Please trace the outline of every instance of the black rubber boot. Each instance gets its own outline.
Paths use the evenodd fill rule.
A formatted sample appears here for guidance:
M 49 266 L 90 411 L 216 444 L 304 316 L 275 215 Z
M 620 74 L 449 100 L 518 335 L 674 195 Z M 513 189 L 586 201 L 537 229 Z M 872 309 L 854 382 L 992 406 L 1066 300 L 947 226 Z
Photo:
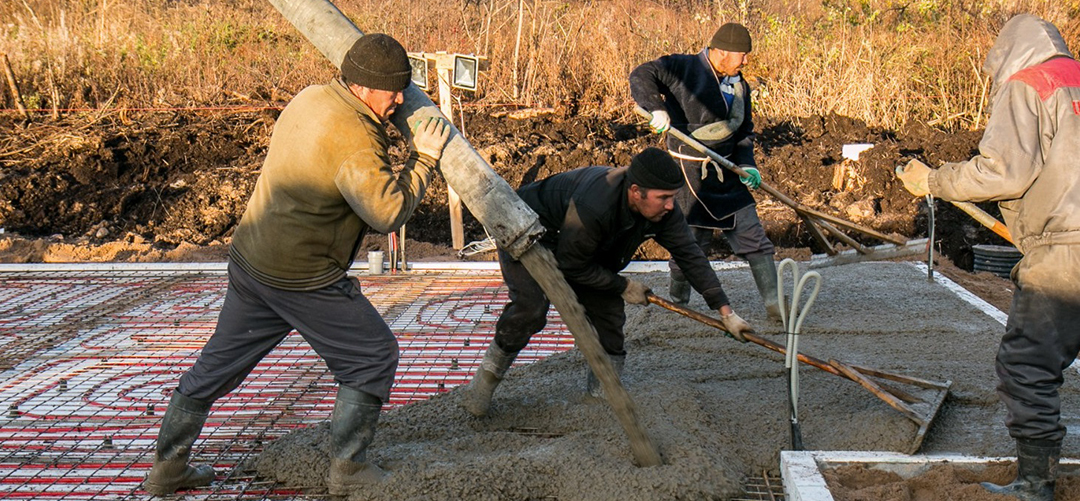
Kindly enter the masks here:
M 331 463 L 327 483 L 329 494 L 335 496 L 346 496 L 352 491 L 371 486 L 383 480 L 388 474 L 376 465 L 366 460 L 366 450 L 373 440 L 382 406 L 381 399 L 367 393 L 344 386 L 339 386 L 330 425 L 331 455 Z
M 746 258 L 749 264 L 756 284 L 764 303 L 769 320 L 781 321 L 780 314 L 778 294 L 778 278 L 775 263 L 773 259 L 773 254 L 750 257 Z
M 209 465 L 192 466 L 188 464 L 192 445 L 199 435 L 208 415 L 211 404 L 187 397 L 177 392 L 173 393 L 161 425 L 157 441 L 155 459 L 151 470 L 142 484 L 144 490 L 155 495 L 164 495 L 171 494 L 180 489 L 210 485 L 215 476 L 213 468 Z
M 688 281 L 683 278 L 678 278 L 672 275 L 669 281 L 669 294 L 672 301 L 677 304 L 685 306 L 689 302 L 691 291 L 691 287 Z
M 1053 501 L 1057 470 L 1060 457 L 1061 442 L 1017 439 L 1018 472 L 1017 477 L 1012 483 L 1002 486 L 985 482 L 980 484 L 991 493 L 1011 496 L 1026 501 Z
M 586 385 L 587 391 L 592 397 L 600 398 L 603 396 L 602 387 L 599 380 L 593 372 L 590 366 L 586 365 Z M 609 355 L 612 364 L 617 374 L 621 379 L 625 362 L 626 354 L 621 355 Z
M 485 416 L 489 409 L 493 393 L 518 355 L 518 352 L 506 352 L 497 346 L 496 342 L 492 341 L 487 350 L 481 364 L 472 380 L 462 391 L 461 406 L 474 416 L 479 417 Z

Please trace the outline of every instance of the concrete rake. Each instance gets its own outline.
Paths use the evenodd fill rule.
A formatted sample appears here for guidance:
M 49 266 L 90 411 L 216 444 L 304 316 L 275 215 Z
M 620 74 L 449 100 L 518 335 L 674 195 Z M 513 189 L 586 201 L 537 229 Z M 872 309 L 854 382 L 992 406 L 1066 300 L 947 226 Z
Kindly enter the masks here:
M 825 249 L 827 256 L 815 259 L 810 263 L 810 268 L 817 268 L 840 265 L 869 260 L 879 260 L 892 259 L 928 254 L 930 244 L 929 239 L 904 240 L 811 208 L 789 197 L 762 180 L 759 188 L 780 202 L 793 209 L 804 222 L 813 239 Z M 746 172 L 726 158 L 713 151 L 692 137 L 675 128 L 670 128 L 666 132 L 704 155 L 717 164 L 744 178 L 749 176 Z M 876 246 L 865 246 L 843 232 L 840 228 L 860 233 L 886 243 Z M 849 251 L 840 252 L 829 239 L 829 235 L 852 249 Z M 634 110 L 643 117 L 651 119 L 651 113 L 636 105 Z
M 828 362 L 798 352 L 797 357 L 799 361 L 829 373 L 855 382 L 869 391 L 919 426 L 911 446 L 905 453 L 914 454 L 919 450 L 928 430 L 939 411 L 951 387 L 952 381 L 938 382 L 845 363 L 831 358 Z M 653 294 L 648 294 L 649 302 L 726 332 L 720 320 L 662 298 Z M 744 337 L 750 342 L 764 347 L 778 353 L 786 355 L 786 349 L 781 345 L 752 334 L 745 334 Z M 917 387 L 921 391 L 900 389 L 895 383 Z

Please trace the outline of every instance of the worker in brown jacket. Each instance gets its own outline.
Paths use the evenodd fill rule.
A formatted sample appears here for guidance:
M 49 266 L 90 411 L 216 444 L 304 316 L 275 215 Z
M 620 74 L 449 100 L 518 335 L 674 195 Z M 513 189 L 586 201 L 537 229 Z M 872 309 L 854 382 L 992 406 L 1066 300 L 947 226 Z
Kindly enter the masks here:
M 979 146 L 980 154 L 965 162 L 947 163 L 934 171 L 916 160 L 897 171 L 906 188 L 918 197 L 928 193 L 949 201 L 997 201 L 1015 243 L 1024 256 L 1012 272 L 1015 290 L 1006 329 L 997 354 L 998 395 L 1007 408 L 1006 426 L 1018 447 L 1018 479 L 1006 486 L 983 483 L 987 490 L 1028 500 L 1053 500 L 1055 477 L 1066 426 L 1060 422 L 1060 391 L 1064 369 L 1074 362 L 1080 349 L 1080 164 L 1080 63 L 1074 60 L 1058 30 L 1050 23 L 1026 13 L 1013 18 L 1005 24 L 982 67 L 993 79 L 991 114 Z
M 366 231 L 392 232 L 405 223 L 423 197 L 449 135 L 450 127 L 443 119 L 425 119 L 414 125 L 413 150 L 401 172 L 393 172 L 387 150 L 390 143 L 384 123 L 402 101 L 402 92 L 410 82 L 411 70 L 404 47 L 388 35 L 372 34 L 357 39 L 342 63 L 340 79 L 303 89 L 288 105 L 277 120 L 262 171 L 230 246 L 229 285 L 215 331 L 192 368 L 181 377 L 160 427 L 153 467 L 143 485 L 148 492 L 159 495 L 210 483 L 215 476 L 211 465 L 189 466 L 187 458 L 214 401 L 237 387 L 258 362 L 295 329 L 325 361 L 339 387 L 331 420 L 331 465 L 327 481 L 330 495 L 345 495 L 355 487 L 382 479 L 384 471 L 366 460 L 365 450 L 373 439 L 381 407 L 388 398 L 398 360 L 398 344 L 391 330 L 361 291 L 358 280 L 346 275 Z

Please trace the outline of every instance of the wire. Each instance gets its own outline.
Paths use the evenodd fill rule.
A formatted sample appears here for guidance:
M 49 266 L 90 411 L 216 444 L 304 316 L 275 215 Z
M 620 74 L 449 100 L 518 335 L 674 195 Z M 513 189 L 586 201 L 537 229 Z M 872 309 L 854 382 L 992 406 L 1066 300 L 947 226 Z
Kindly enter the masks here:
M 466 244 L 458 253 L 459 258 L 473 255 L 485 252 L 496 250 L 497 246 L 493 237 L 489 236 L 483 240 L 475 241 Z

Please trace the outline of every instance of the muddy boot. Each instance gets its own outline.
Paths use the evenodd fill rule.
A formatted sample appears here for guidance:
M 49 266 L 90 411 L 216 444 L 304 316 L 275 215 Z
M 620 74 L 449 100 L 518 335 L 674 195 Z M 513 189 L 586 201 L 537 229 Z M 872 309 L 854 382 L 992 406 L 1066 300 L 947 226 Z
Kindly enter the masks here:
M 211 404 L 187 397 L 176 391 L 172 396 L 161 425 L 157 441 L 155 459 L 151 470 L 142 484 L 144 490 L 155 495 L 164 495 L 171 494 L 180 489 L 210 485 L 215 476 L 213 469 L 210 465 L 190 466 L 188 462 L 192 445 L 199 435 L 207 417 Z
M 586 362 L 586 370 L 587 374 L 586 379 L 587 392 L 592 396 L 598 398 L 603 397 L 603 392 L 599 380 L 593 372 L 590 367 Z M 616 373 L 621 378 L 625 362 L 626 354 L 621 355 L 609 355 L 611 362 Z
M 690 284 L 688 282 L 685 278 L 678 278 L 672 275 L 669 281 L 669 294 L 672 302 L 684 306 L 688 304 L 690 298 L 691 290 Z
M 779 322 L 781 320 L 778 295 L 778 278 L 775 263 L 773 259 L 773 254 L 750 257 L 747 258 L 756 284 L 760 294 L 764 302 L 768 318 L 771 320 Z
M 506 352 L 497 346 L 496 342 L 492 341 L 485 354 L 484 358 L 473 379 L 462 391 L 461 406 L 474 416 L 479 417 L 485 416 L 489 409 L 493 393 L 504 377 L 506 372 L 516 358 L 518 352 Z
M 991 493 L 1012 496 L 1025 501 L 1053 501 L 1057 469 L 1059 462 L 1061 445 L 1059 441 L 1017 439 L 1018 471 L 1017 477 L 1012 483 L 1002 486 L 982 481 L 981 485 Z
M 335 496 L 346 496 L 352 491 L 376 484 L 389 475 L 379 467 L 366 460 L 366 451 L 374 437 L 382 404 L 380 399 L 372 395 L 344 386 L 339 386 L 330 426 L 331 454 L 331 463 L 327 483 L 329 494 Z

